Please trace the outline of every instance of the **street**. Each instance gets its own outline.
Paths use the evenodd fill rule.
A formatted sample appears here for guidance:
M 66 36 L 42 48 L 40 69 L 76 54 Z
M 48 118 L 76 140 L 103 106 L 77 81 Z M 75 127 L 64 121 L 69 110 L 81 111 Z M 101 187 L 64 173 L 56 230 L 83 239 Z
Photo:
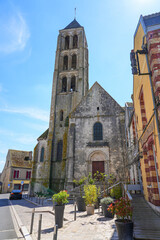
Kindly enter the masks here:
M 15 231 L 13 222 L 9 206 L 9 194 L 0 194 L 0 240 L 7 239 L 17 239 L 17 235 Z

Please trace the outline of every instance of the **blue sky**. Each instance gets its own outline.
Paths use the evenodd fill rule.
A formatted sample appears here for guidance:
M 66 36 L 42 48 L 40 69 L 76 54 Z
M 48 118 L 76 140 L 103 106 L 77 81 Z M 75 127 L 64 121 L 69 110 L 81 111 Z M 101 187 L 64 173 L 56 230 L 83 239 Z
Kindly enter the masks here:
M 126 101 L 131 101 L 131 97 L 133 86 L 130 64 L 130 51 L 133 47 L 133 37 L 140 15 L 147 15 L 160 11 L 160 0 L 72 0 L 0 0 L 0 173 L 2 170 L 5 162 L 8 149 L 15 149 L 20 150 L 33 151 L 37 141 L 36 139 L 48 128 L 50 107 L 51 93 L 57 38 L 59 30 L 67 26 L 74 18 L 74 8 L 77 7 L 77 20 L 85 29 L 89 51 L 89 87 L 97 80 L 105 90 L 123 107 Z

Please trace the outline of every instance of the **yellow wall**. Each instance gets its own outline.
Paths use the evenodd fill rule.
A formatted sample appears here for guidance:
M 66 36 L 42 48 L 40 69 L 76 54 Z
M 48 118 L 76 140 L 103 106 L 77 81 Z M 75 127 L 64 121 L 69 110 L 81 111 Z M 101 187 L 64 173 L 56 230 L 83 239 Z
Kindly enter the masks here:
M 133 92 L 134 104 L 136 119 L 138 138 L 139 139 L 142 134 L 143 130 L 140 105 L 139 96 L 142 85 L 143 87 L 143 92 L 145 107 L 147 122 L 149 121 L 154 111 L 153 112 L 154 107 L 153 102 L 151 88 L 150 82 L 149 75 L 144 76 L 134 75 Z M 141 45 L 142 47 L 142 42 L 144 34 L 143 28 L 142 27 L 140 23 L 138 30 L 134 39 L 134 49 L 135 53 L 138 50 L 142 50 Z M 147 186 L 145 168 L 144 164 L 144 160 L 143 158 L 139 161 L 141 161 L 141 169 L 143 181 L 144 194 L 146 199 L 148 200 Z M 141 73 L 147 73 L 148 71 L 146 59 L 146 55 L 145 54 L 141 55 L 139 53 L 139 61 L 140 65 Z M 160 150 L 157 135 L 157 130 L 155 122 L 155 116 L 153 117 L 155 132 L 154 139 L 156 139 L 157 160 L 159 161 L 159 167 L 160 165 Z M 140 151 L 142 151 L 142 147 L 140 142 Z M 159 160 L 158 158 L 159 155 Z

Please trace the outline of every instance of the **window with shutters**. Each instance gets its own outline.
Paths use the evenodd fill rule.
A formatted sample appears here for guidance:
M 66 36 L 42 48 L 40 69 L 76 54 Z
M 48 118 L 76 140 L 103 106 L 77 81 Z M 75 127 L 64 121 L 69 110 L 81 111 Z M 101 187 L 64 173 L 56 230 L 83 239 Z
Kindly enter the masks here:
M 100 122 L 96 122 L 93 127 L 93 140 L 103 140 L 103 131 L 102 124 Z
M 26 179 L 30 179 L 31 177 L 31 171 L 27 171 L 26 174 Z
M 57 161 L 62 161 L 62 157 L 63 147 L 63 142 L 61 139 L 59 142 L 58 140 L 57 147 Z
M 14 179 L 18 179 L 19 177 L 19 170 L 14 170 L 13 177 Z

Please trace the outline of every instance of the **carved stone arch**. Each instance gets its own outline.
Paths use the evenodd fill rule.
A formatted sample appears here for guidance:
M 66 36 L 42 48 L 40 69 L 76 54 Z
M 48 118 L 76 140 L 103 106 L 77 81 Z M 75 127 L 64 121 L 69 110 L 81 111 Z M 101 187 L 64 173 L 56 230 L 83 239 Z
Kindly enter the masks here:
M 109 174 L 109 160 L 107 156 L 104 152 L 100 150 L 96 150 L 96 151 L 91 152 L 88 157 L 88 173 L 91 172 L 93 176 L 96 171 L 103 172 L 106 174 Z

